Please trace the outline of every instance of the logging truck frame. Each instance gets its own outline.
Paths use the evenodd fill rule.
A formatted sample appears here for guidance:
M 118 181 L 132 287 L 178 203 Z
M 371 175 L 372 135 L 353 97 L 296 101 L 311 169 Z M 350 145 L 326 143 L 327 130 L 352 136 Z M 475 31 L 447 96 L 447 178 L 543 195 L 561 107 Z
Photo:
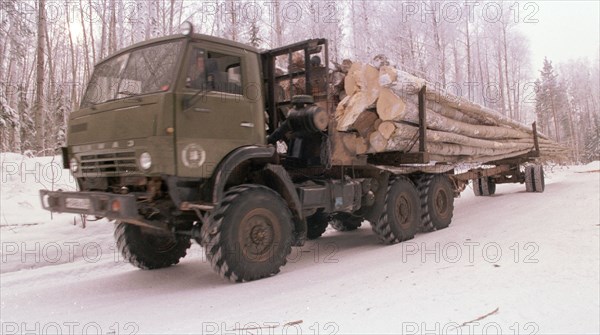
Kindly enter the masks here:
M 542 166 L 532 164 L 539 152 L 535 127 L 536 148 L 526 155 L 486 163 L 486 166 L 455 174 L 453 164 L 430 163 L 427 152 L 427 137 L 425 87 L 419 94 L 419 151 L 415 153 L 392 152 L 349 156 L 340 150 L 340 139 L 333 116 L 336 102 L 328 84 L 328 42 L 324 39 L 313 39 L 262 52 L 247 45 L 193 33 L 190 28 L 186 34 L 150 40 L 122 50 L 97 65 L 80 108 L 70 115 L 67 147 L 63 148 L 63 163 L 75 176 L 80 191 L 71 192 L 40 190 L 42 206 L 52 211 L 105 217 L 115 221 L 115 240 L 124 258 L 140 268 L 151 269 L 166 267 L 178 263 L 194 239 L 202 246 L 213 269 L 223 277 L 235 281 L 249 281 L 270 276 L 279 272 L 293 246 L 302 246 L 306 239 L 317 239 L 329 225 L 340 231 L 355 230 L 367 219 L 375 233 L 386 245 L 412 239 L 417 232 L 444 229 L 451 223 L 454 200 L 472 179 L 475 195 L 492 196 L 498 183 L 525 183 L 528 192 L 543 192 L 544 184 Z M 192 88 L 189 68 L 198 63 L 206 64 L 202 88 Z M 300 54 L 302 66 L 292 66 Z M 280 70 L 282 62 L 288 65 L 287 73 Z

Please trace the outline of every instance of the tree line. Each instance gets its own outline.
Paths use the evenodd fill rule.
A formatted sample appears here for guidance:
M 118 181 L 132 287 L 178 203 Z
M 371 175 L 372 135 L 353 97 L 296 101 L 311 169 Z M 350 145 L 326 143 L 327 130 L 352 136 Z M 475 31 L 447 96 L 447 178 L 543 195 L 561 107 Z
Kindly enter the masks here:
M 5 0 L 0 4 L 0 144 L 3 151 L 48 155 L 65 142 L 67 120 L 71 111 L 77 109 L 95 64 L 123 47 L 151 38 L 177 33 L 181 23 L 187 20 L 193 22 L 197 32 L 242 42 L 267 49 L 314 37 L 328 37 L 330 62 L 338 63 L 345 59 L 367 62 L 383 58 L 404 71 L 426 79 L 453 93 L 494 109 L 511 118 L 526 123 L 537 121 L 543 133 L 572 148 L 574 162 L 598 159 L 598 128 L 600 109 L 598 60 L 579 59 L 555 65 L 551 61 L 552 54 L 543 64 L 531 64 L 529 43 L 519 27 L 537 22 L 541 4 L 532 3 L 489 1 L 363 1 L 281 0 L 199 1 L 177 0 L 39 0 L 35 1 Z

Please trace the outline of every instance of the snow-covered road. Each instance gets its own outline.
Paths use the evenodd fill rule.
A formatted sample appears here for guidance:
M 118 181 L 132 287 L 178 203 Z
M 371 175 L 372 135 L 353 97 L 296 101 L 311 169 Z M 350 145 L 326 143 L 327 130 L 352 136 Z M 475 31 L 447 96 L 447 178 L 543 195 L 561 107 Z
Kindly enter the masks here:
M 293 251 L 281 273 L 275 277 L 248 283 L 234 284 L 221 280 L 211 269 L 198 245 L 194 245 L 179 265 L 161 270 L 143 271 L 123 262 L 112 241 L 112 224 L 105 221 L 88 222 L 86 230 L 73 225 L 73 215 L 51 215 L 40 210 L 36 191 L 44 181 L 12 171 L 21 161 L 15 156 L 4 155 L 2 165 L 1 212 L 1 333 L 84 334 L 106 333 L 123 334 L 201 333 L 210 334 L 312 334 L 381 333 L 423 334 L 427 333 L 600 334 L 600 164 L 557 169 L 547 174 L 547 190 L 541 194 L 526 193 L 524 185 L 500 185 L 494 197 L 474 197 L 469 187 L 457 201 L 453 223 L 448 229 L 416 236 L 413 240 L 393 246 L 382 246 L 366 224 L 356 232 L 343 233 L 330 230 L 321 238 Z M 55 182 L 69 188 L 69 176 L 61 175 Z M 40 166 L 49 164 L 49 159 L 41 159 Z

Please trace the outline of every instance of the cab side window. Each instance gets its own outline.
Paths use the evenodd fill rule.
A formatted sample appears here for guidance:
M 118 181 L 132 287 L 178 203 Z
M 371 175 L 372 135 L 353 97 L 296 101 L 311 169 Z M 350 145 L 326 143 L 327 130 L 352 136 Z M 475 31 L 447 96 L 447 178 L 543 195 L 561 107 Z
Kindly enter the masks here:
M 235 94 L 242 94 L 242 80 L 241 61 L 240 57 L 209 51 L 199 48 L 193 48 L 189 61 L 186 82 L 186 87 L 193 89 L 214 91 Z

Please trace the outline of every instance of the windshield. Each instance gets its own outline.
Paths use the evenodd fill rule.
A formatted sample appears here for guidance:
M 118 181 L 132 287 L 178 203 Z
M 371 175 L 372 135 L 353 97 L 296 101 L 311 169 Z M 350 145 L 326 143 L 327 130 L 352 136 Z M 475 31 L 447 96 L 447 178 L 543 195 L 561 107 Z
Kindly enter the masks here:
M 99 64 L 95 69 L 81 104 L 81 108 L 87 107 L 111 100 L 168 90 L 175 75 L 175 67 L 184 41 L 174 41 L 150 46 L 117 56 Z

